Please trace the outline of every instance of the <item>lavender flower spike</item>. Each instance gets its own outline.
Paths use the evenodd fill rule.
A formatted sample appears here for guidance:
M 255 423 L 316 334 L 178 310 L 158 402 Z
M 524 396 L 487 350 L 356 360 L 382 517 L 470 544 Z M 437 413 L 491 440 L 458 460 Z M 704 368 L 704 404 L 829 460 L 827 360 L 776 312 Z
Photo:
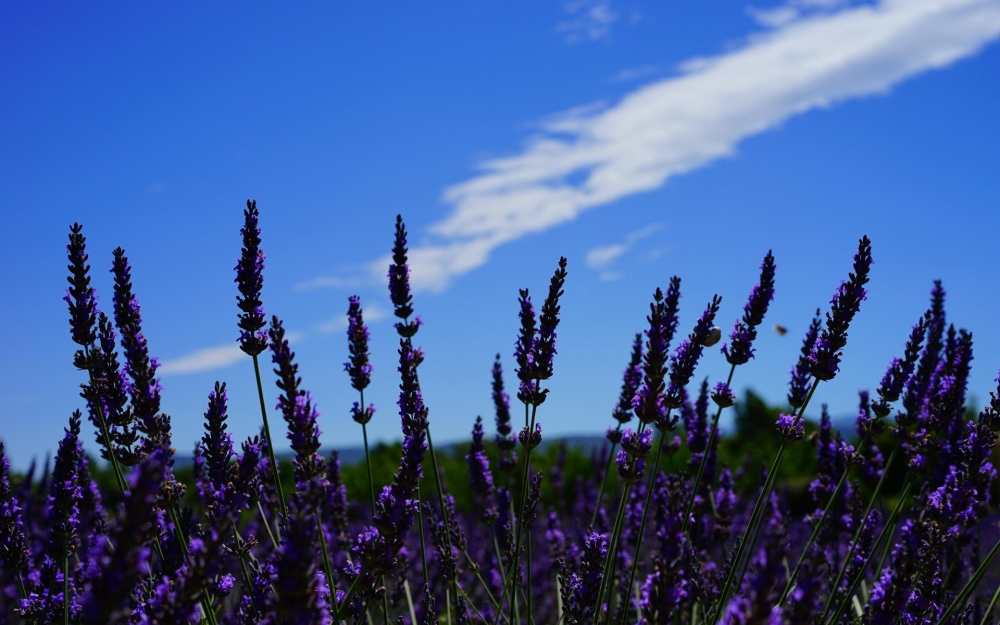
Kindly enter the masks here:
M 74 342 L 85 347 L 92 345 L 96 339 L 95 328 L 97 310 L 96 306 L 97 298 L 90 282 L 88 256 L 86 252 L 86 239 L 82 233 L 82 225 L 75 223 L 71 227 L 67 252 L 70 263 L 68 267 L 70 274 L 68 278 L 70 286 L 63 299 L 69 305 L 71 333 Z
M 508 394 L 504 391 L 503 372 L 499 352 L 492 368 L 492 396 L 495 408 L 496 418 L 496 444 L 503 453 L 499 465 L 502 471 L 513 467 L 516 461 L 513 451 L 516 445 L 516 441 L 511 435 L 512 429 Z
M 673 408 L 679 408 L 683 401 L 681 390 L 689 383 L 712 330 L 715 317 L 719 309 L 722 298 L 716 295 L 703 312 L 689 337 L 682 342 L 671 358 L 670 369 L 670 383 L 667 389 L 665 400 L 667 406 Z M 669 424 L 669 428 L 661 427 L 661 423 L 656 423 L 659 429 L 672 429 L 673 424 Z
M 680 294 L 680 278 L 675 276 L 671 280 L 666 297 L 659 288 L 654 292 L 653 301 L 650 305 L 650 315 L 646 317 L 650 327 L 645 332 L 647 338 L 646 351 L 643 357 L 643 382 L 633 398 L 633 409 L 640 422 L 647 425 L 652 423 L 666 413 L 663 401 L 664 381 L 667 373 L 666 366 L 669 344 L 677 324 L 677 307 Z
M 370 336 L 368 328 L 364 323 L 362 310 L 359 297 L 355 295 L 349 298 L 348 321 L 348 344 L 350 356 L 349 362 L 345 363 L 344 367 L 351 379 L 352 387 L 361 392 L 370 384 L 372 369 L 369 359 L 369 349 L 368 344 Z
M 872 262 L 871 243 L 866 235 L 860 240 L 858 251 L 854 257 L 853 271 L 847 281 L 843 281 L 831 301 L 832 306 L 826 317 L 826 326 L 822 332 L 809 358 L 810 373 L 819 380 L 832 380 L 838 371 L 842 351 L 847 342 L 847 332 L 850 324 L 866 297 L 867 291 L 865 287 L 869 280 L 868 276 Z
M 18 577 L 27 567 L 29 554 L 20 507 L 11 490 L 9 478 L 9 464 L 6 458 L 4 446 L 0 441 L 0 568 Z
M 538 337 L 534 347 L 536 378 L 540 380 L 548 380 L 553 374 L 553 358 L 556 352 L 555 342 L 560 310 L 559 299 L 563 293 L 562 289 L 567 275 L 566 267 L 567 261 L 566 257 L 561 257 L 556 270 L 550 281 L 549 289 L 543 304 L 539 318 L 539 326 Z
M 817 308 L 815 316 L 807 330 L 800 352 L 800 356 L 792 370 L 787 399 L 792 408 L 799 408 L 805 401 L 810 379 L 810 368 L 809 359 L 818 337 L 822 322 L 821 317 L 821 311 Z
M 612 415 L 619 424 L 627 423 L 632 419 L 633 413 L 632 401 L 642 381 L 642 368 L 643 348 L 642 333 L 637 333 L 634 340 L 633 347 L 629 364 L 623 373 L 623 379 L 621 393 Z
M 411 338 L 415 335 L 421 324 L 419 317 L 409 322 L 409 317 L 413 314 L 412 299 L 409 277 L 407 238 L 406 228 L 401 216 L 397 214 L 394 242 L 392 253 L 392 262 L 389 268 L 388 277 L 390 296 L 394 306 L 394 315 L 403 321 L 395 323 L 396 329 L 400 336 L 407 338 Z
M 762 262 L 759 283 L 753 287 L 745 307 L 742 319 L 736 322 L 734 329 L 730 337 L 731 345 L 723 345 L 722 352 L 731 365 L 737 365 L 744 364 L 754 357 L 752 343 L 755 339 L 757 334 L 756 327 L 761 324 L 774 295 L 774 280 L 776 267 L 770 249 Z
M 245 222 L 241 232 L 243 239 L 243 246 L 240 257 L 235 268 L 237 285 L 240 294 L 237 298 L 237 303 L 240 310 L 238 326 L 241 330 L 239 339 L 241 350 L 251 356 L 257 356 L 267 348 L 267 337 L 263 329 L 267 325 L 261 299 L 261 292 L 263 285 L 264 254 L 260 247 L 260 229 L 258 225 L 259 214 L 256 205 L 256 201 L 247 199 L 247 208 L 244 212 Z
M 890 404 L 898 400 L 904 389 L 904 386 L 912 376 L 926 335 L 930 316 L 925 314 L 912 329 L 910 336 L 906 344 L 903 358 L 894 358 L 884 376 L 878 390 L 879 400 L 872 404 L 872 409 L 879 418 L 883 418 L 891 412 Z
M 318 414 L 308 393 L 300 387 L 301 379 L 298 375 L 298 366 L 294 361 L 294 353 L 290 349 L 283 325 L 279 317 L 273 316 L 269 332 L 270 344 L 278 388 L 282 390 L 277 407 L 281 412 L 288 426 L 288 435 L 292 449 L 296 452 L 295 467 L 296 481 L 304 483 L 323 475 L 325 471 L 323 460 L 316 453 L 320 446 L 319 439 Z

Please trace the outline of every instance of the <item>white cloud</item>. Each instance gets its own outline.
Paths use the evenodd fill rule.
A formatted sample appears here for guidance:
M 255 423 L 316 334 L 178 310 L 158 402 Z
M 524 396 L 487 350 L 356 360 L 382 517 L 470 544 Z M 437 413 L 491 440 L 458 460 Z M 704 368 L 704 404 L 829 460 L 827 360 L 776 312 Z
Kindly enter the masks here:
M 588 251 L 586 257 L 586 264 L 593 269 L 605 269 L 620 257 L 629 251 L 639 241 L 650 236 L 662 228 L 662 224 L 654 223 L 628 234 L 623 242 L 595 248 Z M 621 278 L 619 273 L 605 271 L 599 277 L 603 280 L 607 281 Z M 614 276 L 609 278 L 605 276 Z
M 637 67 L 624 69 L 615 74 L 609 78 L 609 82 L 626 82 L 640 79 L 664 72 L 665 68 L 661 66 L 649 64 Z
M 353 288 L 364 285 L 364 281 L 356 277 L 347 277 L 335 276 L 321 276 L 300 282 L 295 285 L 295 289 L 301 291 L 329 288 L 339 289 L 340 288 Z
M 240 350 L 238 342 L 228 345 L 206 348 L 198 350 L 181 357 L 163 362 L 157 371 L 163 376 L 198 373 L 230 366 L 248 356 Z
M 366 324 L 372 324 L 388 317 L 390 313 L 377 304 L 366 304 L 362 301 L 363 318 Z M 348 320 L 345 310 L 345 314 L 336 316 L 325 322 L 319 326 L 320 332 L 324 334 L 331 334 L 346 329 L 348 325 Z
M 575 43 L 583 41 L 594 41 L 610 37 L 612 25 L 620 19 L 612 9 L 608 0 L 571 0 L 563 5 L 568 18 L 557 24 L 556 31 L 562 34 L 564 40 L 568 43 Z
M 228 367 L 248 357 L 241 350 L 237 342 L 231 344 L 200 349 L 180 357 L 162 362 L 157 372 L 163 376 L 194 374 Z M 303 334 L 296 332 L 286 332 L 286 337 L 291 344 L 295 344 L 304 338 Z
M 735 153 L 741 141 L 776 127 L 793 116 L 855 98 L 885 93 L 903 80 L 969 56 L 1000 35 L 1000 0 L 883 0 L 873 5 L 847 7 L 824 0 L 818 0 L 819 11 L 798 12 L 796 19 L 749 37 L 743 46 L 711 58 L 694 59 L 684 64 L 684 73 L 637 88 L 615 104 L 599 109 L 580 109 L 549 119 L 519 153 L 483 162 L 479 175 L 444 190 L 444 200 L 453 207 L 445 219 L 431 226 L 429 242 L 411 249 L 412 282 L 415 290 L 441 292 L 453 279 L 486 263 L 493 248 L 571 221 L 584 211 L 606 205 L 633 194 L 655 190 L 671 178 Z M 369 264 L 370 279 L 384 280 L 388 256 Z

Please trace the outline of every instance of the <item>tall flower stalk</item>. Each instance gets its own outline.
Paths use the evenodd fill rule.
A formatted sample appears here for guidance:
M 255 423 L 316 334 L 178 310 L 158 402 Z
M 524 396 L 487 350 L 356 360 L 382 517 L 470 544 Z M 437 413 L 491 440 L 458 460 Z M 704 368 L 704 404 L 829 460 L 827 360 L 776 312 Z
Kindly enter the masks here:
M 287 505 L 280 478 L 280 467 L 275 458 L 273 441 L 269 425 L 258 356 L 267 348 L 266 318 L 261 299 L 265 255 L 260 246 L 259 212 L 255 200 L 248 200 L 244 215 L 244 225 L 240 231 L 243 241 L 243 247 L 235 268 L 238 289 L 237 304 L 240 311 L 238 325 L 240 331 L 239 342 L 241 350 L 252 358 L 265 439 L 270 466 L 282 516 L 287 514 Z

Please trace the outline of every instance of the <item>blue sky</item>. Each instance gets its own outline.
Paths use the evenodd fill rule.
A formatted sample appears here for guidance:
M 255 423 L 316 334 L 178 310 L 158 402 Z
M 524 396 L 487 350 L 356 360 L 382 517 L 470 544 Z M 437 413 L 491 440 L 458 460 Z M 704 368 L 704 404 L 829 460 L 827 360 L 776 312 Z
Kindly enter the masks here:
M 975 335 L 972 393 L 982 404 L 1000 367 L 997 228 L 1000 224 L 1000 0 L 790 0 L 784 4 L 558 0 L 540 2 L 304 3 L 292 8 L 255 3 L 229 6 L 59 3 L 6 5 L 0 23 L 0 203 L 0 277 L 9 321 L 0 360 L 0 433 L 17 467 L 53 449 L 71 411 L 81 405 L 64 302 L 66 233 L 71 222 L 83 222 L 101 304 L 109 309 L 111 250 L 120 244 L 128 251 L 151 350 L 161 359 L 165 410 L 173 417 L 176 447 L 187 453 L 198 437 L 207 394 L 217 378 L 230 383 L 231 429 L 238 439 L 254 433 L 259 424 L 251 362 L 237 354 L 234 267 L 245 199 L 258 199 L 267 261 L 264 305 L 292 330 L 305 384 L 319 404 L 325 446 L 354 446 L 362 435 L 347 413 L 354 396 L 344 373 L 347 296 L 360 294 L 372 327 L 376 440 L 397 438 L 395 352 L 384 275 L 395 213 L 403 213 L 411 232 L 417 312 L 426 321 L 418 340 L 428 355 L 421 375 L 436 440 L 464 439 L 477 413 L 492 422 L 488 370 L 497 351 L 512 375 L 518 287 L 541 294 L 560 254 L 570 258 L 552 392 L 539 417 L 546 434 L 597 433 L 607 427 L 632 335 L 642 329 L 651 292 L 675 274 L 683 278 L 681 327 L 686 333 L 714 292 L 724 296 L 719 325 L 729 331 L 770 248 L 778 263 L 776 297 L 752 362 L 738 370 L 733 384 L 781 402 L 802 334 L 815 308 L 828 305 L 862 233 L 873 238 L 875 259 L 869 297 L 851 330 L 841 374 L 816 394 L 838 415 L 852 412 L 860 388 L 873 388 L 924 307 L 934 278 L 948 289 L 950 319 Z M 725 358 L 709 349 L 697 375 L 724 376 Z

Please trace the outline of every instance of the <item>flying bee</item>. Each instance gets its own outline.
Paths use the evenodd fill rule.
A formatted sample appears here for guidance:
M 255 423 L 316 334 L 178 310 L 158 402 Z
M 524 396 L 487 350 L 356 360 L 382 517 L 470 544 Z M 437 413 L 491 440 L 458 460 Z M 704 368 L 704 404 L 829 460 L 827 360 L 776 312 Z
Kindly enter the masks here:
M 783 336 L 787 334 L 787 328 L 781 325 L 775 324 L 773 327 L 774 331 L 780 336 Z

